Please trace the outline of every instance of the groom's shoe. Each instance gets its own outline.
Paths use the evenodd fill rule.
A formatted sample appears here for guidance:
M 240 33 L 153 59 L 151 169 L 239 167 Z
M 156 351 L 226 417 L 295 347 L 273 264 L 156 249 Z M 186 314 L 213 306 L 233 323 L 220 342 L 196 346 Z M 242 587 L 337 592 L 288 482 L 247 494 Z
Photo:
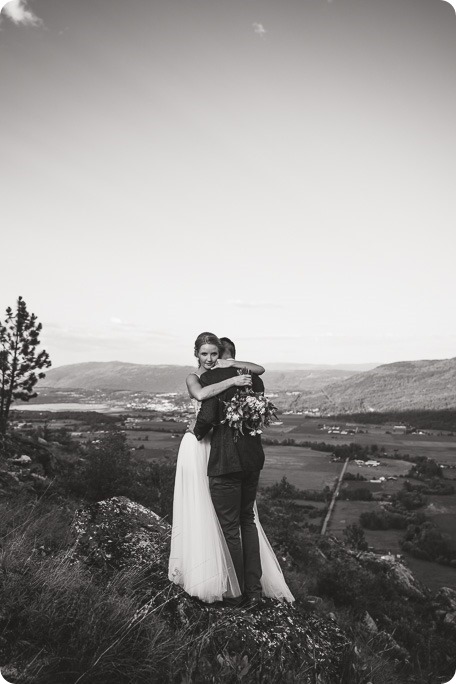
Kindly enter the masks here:
M 223 598 L 223 603 L 222 601 L 223 606 L 232 608 L 236 608 L 240 606 L 242 604 L 243 600 L 242 596 L 241 596 L 233 598 L 229 597 L 227 598 Z
M 256 595 L 252 596 L 248 596 L 244 597 L 243 601 L 239 604 L 240 609 L 245 610 L 249 612 L 253 611 L 260 607 L 262 603 L 261 597 Z
M 224 597 L 222 600 L 211 603 L 206 605 L 216 608 L 238 608 L 241 604 L 243 600 L 242 596 L 237 597 Z

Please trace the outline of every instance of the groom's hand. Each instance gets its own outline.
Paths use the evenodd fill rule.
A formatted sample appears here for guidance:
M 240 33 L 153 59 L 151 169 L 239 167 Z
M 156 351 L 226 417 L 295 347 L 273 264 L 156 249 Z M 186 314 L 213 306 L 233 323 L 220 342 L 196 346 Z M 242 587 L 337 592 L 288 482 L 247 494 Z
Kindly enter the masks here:
M 251 375 L 247 374 L 242 374 L 234 378 L 234 385 L 238 387 L 248 386 L 251 387 L 252 385 L 252 379 Z

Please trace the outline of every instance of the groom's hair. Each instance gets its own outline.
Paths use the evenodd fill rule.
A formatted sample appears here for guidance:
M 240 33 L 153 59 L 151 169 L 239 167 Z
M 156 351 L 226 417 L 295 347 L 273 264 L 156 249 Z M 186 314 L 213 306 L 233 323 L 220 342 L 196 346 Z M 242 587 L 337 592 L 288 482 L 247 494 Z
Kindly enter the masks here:
M 225 350 L 227 350 L 230 354 L 232 358 L 236 358 L 236 349 L 235 345 L 233 341 L 226 337 L 221 337 L 220 340 Z

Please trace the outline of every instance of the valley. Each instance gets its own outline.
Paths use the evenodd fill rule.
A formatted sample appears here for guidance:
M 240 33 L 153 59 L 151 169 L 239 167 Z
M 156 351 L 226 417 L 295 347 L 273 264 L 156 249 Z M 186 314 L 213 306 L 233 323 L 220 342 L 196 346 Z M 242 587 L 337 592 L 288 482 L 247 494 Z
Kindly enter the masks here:
M 432 459 L 439 465 L 445 480 L 456 483 L 456 441 L 451 431 L 420 428 L 399 423 L 373 424 L 328 416 L 313 417 L 300 412 L 292 413 L 288 410 L 279 414 L 276 423 L 265 430 L 263 437 L 266 459 L 260 482 L 260 487 L 269 487 L 285 478 L 290 484 L 307 493 L 294 500 L 297 505 L 305 507 L 310 525 L 320 529 L 332 490 L 340 474 L 345 458 L 337 453 L 357 449 L 365 456 L 354 458 L 353 452 L 326 532 L 342 538 L 348 526 L 357 522 L 364 511 L 382 510 L 401 489 L 416 456 Z M 15 427 L 25 431 L 45 426 L 50 436 L 63 428 L 75 443 L 86 444 L 101 439 L 106 429 L 102 417 L 119 425 L 125 432 L 134 457 L 143 462 L 175 463 L 181 437 L 194 412 L 187 396 L 174 393 L 154 393 L 102 390 L 49 389 L 41 390 L 39 399 L 24 406 L 16 405 L 13 414 Z M 383 553 L 401 554 L 418 577 L 433 588 L 443 585 L 456 588 L 456 568 L 417 558 L 403 551 L 399 543 L 404 531 L 400 529 L 373 530 L 365 529 L 364 533 L 369 546 Z M 456 495 L 427 495 L 423 513 L 451 538 L 451 542 L 456 549 Z M 361 488 L 368 491 L 371 500 L 351 499 L 350 491 Z M 272 400 L 280 404 L 281 397 L 278 393 Z

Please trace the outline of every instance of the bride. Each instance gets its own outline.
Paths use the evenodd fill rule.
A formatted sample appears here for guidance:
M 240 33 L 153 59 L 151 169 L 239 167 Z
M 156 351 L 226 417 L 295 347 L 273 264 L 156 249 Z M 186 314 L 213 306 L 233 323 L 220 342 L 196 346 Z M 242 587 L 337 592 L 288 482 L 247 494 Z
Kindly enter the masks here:
M 235 603 L 240 602 L 241 592 L 229 551 L 211 499 L 207 471 L 207 463 L 210 451 L 210 434 L 199 442 L 191 432 L 187 432 L 181 442 L 177 460 L 173 507 L 173 520 L 169 566 L 169 579 L 184 589 L 188 594 L 208 603 L 225 600 Z M 265 369 L 257 364 L 230 359 L 221 361 L 220 357 L 225 351 L 218 337 L 210 333 L 201 333 L 195 343 L 194 353 L 198 361 L 198 371 L 191 373 L 186 380 L 188 391 L 192 398 L 196 414 L 202 401 L 217 395 L 234 386 L 249 386 L 252 381 L 250 375 L 240 375 L 203 388 L 198 380 L 201 374 L 219 365 L 246 368 L 251 372 L 261 374 Z M 292 602 L 294 599 L 286 584 L 281 568 L 259 521 L 255 503 L 255 519 L 259 538 L 262 573 L 261 583 L 264 596 Z

